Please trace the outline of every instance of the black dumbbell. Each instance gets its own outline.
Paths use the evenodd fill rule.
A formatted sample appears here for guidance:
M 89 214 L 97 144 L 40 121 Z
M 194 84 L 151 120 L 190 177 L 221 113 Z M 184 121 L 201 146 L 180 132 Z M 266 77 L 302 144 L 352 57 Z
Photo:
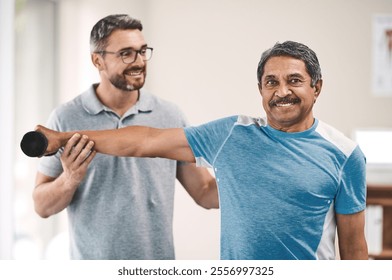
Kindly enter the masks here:
M 31 131 L 26 133 L 23 137 L 21 141 L 20 146 L 22 150 L 27 156 L 32 157 L 42 157 L 45 153 L 48 145 L 48 141 L 46 137 L 43 133 L 36 131 Z

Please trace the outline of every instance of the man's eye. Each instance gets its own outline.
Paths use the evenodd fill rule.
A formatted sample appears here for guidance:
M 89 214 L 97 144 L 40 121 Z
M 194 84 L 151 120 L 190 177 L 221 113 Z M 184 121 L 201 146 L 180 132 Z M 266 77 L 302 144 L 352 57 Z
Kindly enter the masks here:
M 123 57 L 127 57 L 132 55 L 132 51 L 131 50 L 128 50 L 120 52 L 120 55 Z
M 141 49 L 140 52 L 141 55 L 145 55 L 147 51 L 147 49 Z
M 266 86 L 273 86 L 277 84 L 278 83 L 274 80 L 269 80 L 266 82 Z
M 297 84 L 301 82 L 301 80 L 297 78 L 293 78 L 292 80 L 291 78 L 289 82 L 292 84 Z

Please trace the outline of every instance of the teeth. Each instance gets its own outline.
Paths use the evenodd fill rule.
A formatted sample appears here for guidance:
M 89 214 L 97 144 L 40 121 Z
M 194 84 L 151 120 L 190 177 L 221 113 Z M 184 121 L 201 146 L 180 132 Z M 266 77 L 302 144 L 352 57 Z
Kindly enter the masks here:
M 131 71 L 126 73 L 126 75 L 135 76 L 140 75 L 142 72 L 142 70 L 137 70 L 139 71 Z
M 279 107 L 287 107 L 293 105 L 293 103 L 277 103 L 276 106 Z

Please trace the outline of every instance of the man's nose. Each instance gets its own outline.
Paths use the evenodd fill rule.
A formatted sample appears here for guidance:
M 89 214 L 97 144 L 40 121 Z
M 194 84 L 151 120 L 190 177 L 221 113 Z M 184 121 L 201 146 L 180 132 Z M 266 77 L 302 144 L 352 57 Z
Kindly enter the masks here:
M 280 85 L 279 87 L 274 94 L 276 96 L 282 98 L 287 96 L 288 95 L 292 94 L 292 92 L 290 88 L 288 86 L 284 85 Z

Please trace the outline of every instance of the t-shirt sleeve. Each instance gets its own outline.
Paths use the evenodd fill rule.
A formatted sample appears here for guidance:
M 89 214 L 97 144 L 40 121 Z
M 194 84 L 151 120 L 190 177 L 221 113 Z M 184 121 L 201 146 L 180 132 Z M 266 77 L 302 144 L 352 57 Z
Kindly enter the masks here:
M 358 146 L 357 146 L 351 154 L 347 160 L 343 168 L 342 173 L 341 182 L 340 182 L 338 194 L 337 193 L 335 204 L 336 212 L 340 214 L 351 214 L 359 212 L 365 209 L 366 205 L 366 160 L 363 154 Z
M 62 165 L 60 159 L 62 149 L 60 149 L 55 155 L 42 157 L 38 165 L 38 171 L 43 174 L 47 176 L 54 177 L 54 178 L 59 176 L 63 171 Z M 47 127 L 58 131 L 62 131 L 58 115 L 55 110 L 53 111 L 50 116 L 46 124 Z
M 209 168 L 213 166 L 215 159 L 224 143 L 229 136 L 234 124 L 238 117 L 234 116 L 213 121 L 199 126 L 189 127 L 184 129 L 187 140 L 192 150 L 196 160 L 196 165 L 201 166 L 207 167 Z

